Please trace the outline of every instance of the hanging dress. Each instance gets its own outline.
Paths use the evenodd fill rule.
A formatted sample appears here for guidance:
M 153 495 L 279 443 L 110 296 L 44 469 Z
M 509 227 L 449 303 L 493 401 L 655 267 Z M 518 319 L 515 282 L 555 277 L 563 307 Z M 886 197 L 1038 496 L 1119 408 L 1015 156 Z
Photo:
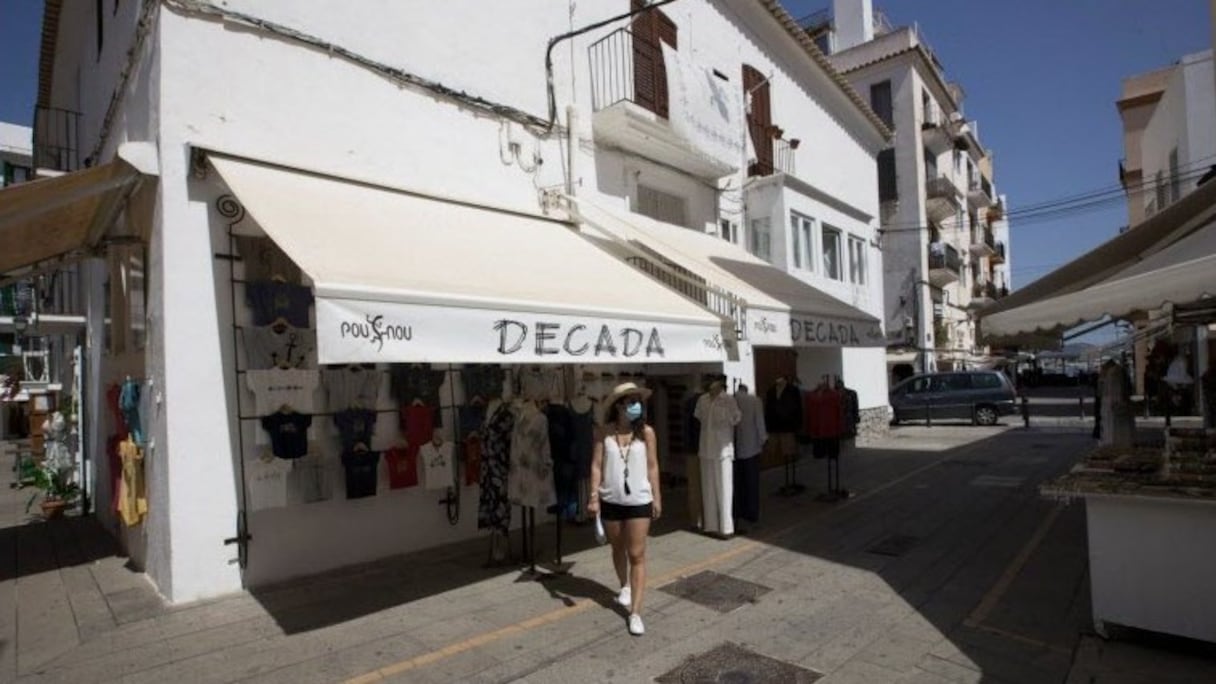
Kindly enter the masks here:
M 480 477 L 480 492 L 478 516 L 479 529 L 492 528 L 507 533 L 510 523 L 510 502 L 507 495 L 507 487 L 511 457 L 511 441 L 515 420 L 514 415 L 507 404 L 503 403 L 490 416 L 482 432 L 482 447 Z
M 545 413 L 529 403 L 516 419 L 512 437 L 511 454 L 508 483 L 510 503 L 544 510 L 557 502 L 554 484 L 554 466 L 550 446 L 548 419 Z

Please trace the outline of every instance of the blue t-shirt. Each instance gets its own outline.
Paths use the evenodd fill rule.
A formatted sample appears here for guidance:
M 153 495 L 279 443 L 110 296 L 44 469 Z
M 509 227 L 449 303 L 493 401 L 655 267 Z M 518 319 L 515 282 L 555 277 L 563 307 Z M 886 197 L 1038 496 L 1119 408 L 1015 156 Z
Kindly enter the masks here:
M 289 324 L 297 328 L 310 328 L 309 311 L 313 301 L 311 289 L 304 286 L 272 281 L 246 283 L 246 298 L 252 309 L 254 325 L 261 326 L 270 325 L 281 317 Z
M 375 451 L 347 451 L 342 454 L 341 458 L 345 471 L 346 497 L 350 499 L 374 496 L 377 490 L 379 462 L 380 453 Z

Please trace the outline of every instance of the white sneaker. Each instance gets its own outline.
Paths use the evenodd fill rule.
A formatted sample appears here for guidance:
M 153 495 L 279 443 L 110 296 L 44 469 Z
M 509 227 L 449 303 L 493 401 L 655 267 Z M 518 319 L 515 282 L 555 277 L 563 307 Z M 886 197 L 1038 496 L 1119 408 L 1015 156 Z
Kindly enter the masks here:
M 629 586 L 625 586 L 620 591 L 616 599 L 617 603 L 622 606 L 627 608 L 631 608 L 632 604 L 631 588 Z
M 629 616 L 628 624 L 628 628 L 630 635 L 639 636 L 643 635 L 645 631 L 643 622 L 640 616 L 636 613 Z

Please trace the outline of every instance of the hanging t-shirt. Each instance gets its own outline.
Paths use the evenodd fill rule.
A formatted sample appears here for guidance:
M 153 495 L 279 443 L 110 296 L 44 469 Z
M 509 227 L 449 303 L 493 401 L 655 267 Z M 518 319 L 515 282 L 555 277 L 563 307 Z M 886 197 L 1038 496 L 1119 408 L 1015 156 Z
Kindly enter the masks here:
M 246 327 L 241 330 L 245 346 L 247 361 L 247 369 L 292 368 L 309 368 L 315 366 L 316 334 L 314 330 L 297 328 L 287 325 L 282 326 Z
M 299 283 L 301 279 L 301 270 L 269 237 L 237 236 L 236 240 L 244 270 L 244 280 L 249 281 L 268 281 L 278 278 L 290 283 Z
M 352 499 L 373 496 L 377 493 L 378 474 L 380 453 L 375 451 L 346 451 L 341 457 L 345 472 L 346 499 Z
M 314 298 L 309 287 L 287 283 L 266 281 L 246 283 L 246 298 L 252 310 L 254 325 L 261 326 L 270 325 L 280 318 L 296 328 L 310 328 L 310 309 Z
M 405 365 L 397 364 L 392 367 L 390 372 L 391 380 L 390 384 L 392 395 L 400 404 L 407 404 L 417 400 L 429 405 L 436 406 L 440 404 L 440 391 L 446 376 L 446 370 L 432 370 L 430 364 L 409 364 Z
M 283 459 L 294 459 L 302 457 L 308 453 L 308 435 L 307 430 L 311 426 L 312 416 L 295 412 L 277 412 L 261 418 L 261 423 L 270 436 L 273 454 L 277 457 Z
M 287 478 L 292 469 L 292 462 L 271 456 L 267 458 L 257 458 L 245 462 L 245 476 L 249 499 L 246 503 L 247 509 L 251 511 L 285 507 L 288 502 L 288 487 Z
M 377 415 L 374 411 L 366 409 L 348 409 L 334 414 L 333 419 L 339 433 L 341 447 L 344 452 L 353 450 L 356 445 L 361 444 L 370 448 L 375 430 Z
M 320 450 L 310 448 L 310 454 L 290 462 L 291 470 L 287 477 L 287 495 L 289 504 L 308 504 L 332 499 L 333 479 L 333 464 Z
M 436 412 L 432 407 L 424 405 L 407 405 L 400 408 L 401 428 L 411 452 L 416 454 L 422 444 L 430 441 L 433 435 L 435 422 L 433 417 Z
M 351 365 L 322 371 L 322 383 L 326 392 L 328 408 L 332 411 L 339 411 L 351 408 L 375 408 L 380 389 L 382 373 L 374 368 L 366 368 L 360 365 Z
M 396 447 L 383 452 L 388 471 L 389 487 L 393 489 L 397 489 L 413 487 L 418 485 L 418 467 L 416 451 L 404 448 Z
M 478 484 L 480 480 L 482 443 L 480 434 L 471 434 L 463 441 L 465 473 L 464 484 L 467 486 Z
M 254 394 L 256 415 L 265 416 L 279 411 L 284 405 L 298 412 L 307 414 L 316 413 L 314 395 L 319 383 L 319 371 L 296 369 L 287 370 L 279 369 L 248 370 L 245 375 L 247 385 Z
M 453 447 L 452 443 L 446 441 L 436 446 L 431 440 L 420 446 L 418 458 L 423 468 L 426 489 L 445 489 L 453 485 Z

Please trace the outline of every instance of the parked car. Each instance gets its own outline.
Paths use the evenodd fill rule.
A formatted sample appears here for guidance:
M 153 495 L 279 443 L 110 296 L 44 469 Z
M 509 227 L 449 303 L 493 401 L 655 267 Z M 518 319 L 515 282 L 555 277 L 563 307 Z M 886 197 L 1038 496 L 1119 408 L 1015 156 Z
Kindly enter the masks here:
M 1016 413 L 1016 391 L 1006 375 L 998 371 L 979 370 L 922 374 L 913 376 L 896 385 L 890 392 L 889 399 L 894 412 L 894 422 L 924 420 L 927 414 L 934 420 L 970 420 L 979 425 L 995 425 L 1002 415 L 1010 415 Z

